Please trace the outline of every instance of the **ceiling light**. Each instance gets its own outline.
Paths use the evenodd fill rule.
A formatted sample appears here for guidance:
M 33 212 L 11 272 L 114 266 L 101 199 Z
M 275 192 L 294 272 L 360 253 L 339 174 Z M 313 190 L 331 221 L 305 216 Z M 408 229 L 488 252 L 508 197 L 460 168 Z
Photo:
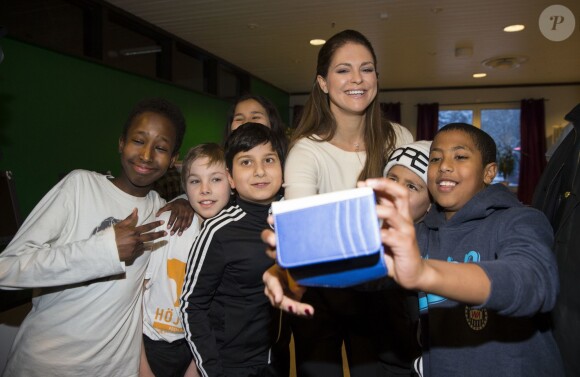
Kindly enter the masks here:
M 483 78 L 487 76 L 487 74 L 485 73 L 476 73 L 472 75 L 474 79 L 475 78 Z
M 119 51 L 119 54 L 123 56 L 128 56 L 141 55 L 161 52 L 162 50 L 160 46 L 152 45 L 154 46 L 149 46 L 141 47 L 137 48 L 125 49 Z
M 311 39 L 309 43 L 314 46 L 318 46 L 322 45 L 326 43 L 326 40 L 322 39 Z
M 506 32 L 517 32 L 521 31 L 525 29 L 525 26 L 520 24 L 513 24 L 515 25 L 511 25 L 504 27 L 503 31 Z
M 513 69 L 520 67 L 520 65 L 524 63 L 528 60 L 527 57 L 521 56 L 508 56 L 504 57 L 499 57 L 487 59 L 482 61 L 482 65 L 489 68 L 496 69 L 500 69 L 504 70 Z

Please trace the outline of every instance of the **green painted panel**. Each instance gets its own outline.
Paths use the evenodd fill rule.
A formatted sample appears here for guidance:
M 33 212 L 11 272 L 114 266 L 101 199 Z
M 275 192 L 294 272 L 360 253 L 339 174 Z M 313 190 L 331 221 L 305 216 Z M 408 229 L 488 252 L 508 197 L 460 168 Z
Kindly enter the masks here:
M 6 58 L 0 65 L 0 170 L 12 170 L 15 179 L 16 189 L 22 215 L 26 216 L 47 191 L 56 183 L 61 175 L 78 168 L 116 173 L 120 168 L 117 149 L 118 138 L 129 111 L 138 100 L 150 97 L 165 97 L 181 107 L 187 120 L 187 130 L 181 150 L 181 157 L 190 147 L 202 142 L 221 142 L 226 113 L 230 106 L 228 101 L 180 88 L 173 85 L 114 69 L 82 59 L 65 55 L 4 37 L 1 41 Z M 255 85 L 256 92 L 273 100 L 279 107 L 286 122 L 289 95 L 263 82 Z

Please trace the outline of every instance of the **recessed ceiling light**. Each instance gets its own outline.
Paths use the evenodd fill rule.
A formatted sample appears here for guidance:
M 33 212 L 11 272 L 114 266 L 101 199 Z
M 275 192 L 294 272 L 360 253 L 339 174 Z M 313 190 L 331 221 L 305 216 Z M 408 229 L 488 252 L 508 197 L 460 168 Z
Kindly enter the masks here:
M 506 32 L 517 32 L 521 31 L 525 29 L 525 26 L 520 24 L 513 24 L 515 25 L 511 25 L 504 27 L 503 31 Z
M 505 70 L 518 68 L 529 59 L 524 56 L 501 56 L 503 57 L 498 57 L 487 59 L 482 61 L 482 65 L 488 68 L 495 69 L 500 69 Z
M 473 73 L 473 78 L 483 78 L 487 76 L 487 74 L 485 73 L 475 73 L 474 75 Z
M 319 46 L 324 44 L 327 42 L 323 39 L 311 39 L 309 43 L 314 46 Z

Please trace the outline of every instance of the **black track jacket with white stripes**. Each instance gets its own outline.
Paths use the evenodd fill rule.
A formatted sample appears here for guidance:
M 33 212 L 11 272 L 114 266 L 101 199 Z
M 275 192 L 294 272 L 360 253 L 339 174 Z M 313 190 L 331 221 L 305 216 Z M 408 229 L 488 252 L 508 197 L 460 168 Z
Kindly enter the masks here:
M 260 238 L 261 231 L 267 227 L 267 218 L 270 205 L 261 205 L 244 201 L 238 197 L 235 204 L 227 207 L 214 217 L 204 221 L 200 232 L 193 245 L 187 265 L 186 274 L 181 301 L 181 313 L 187 341 L 192 351 L 199 370 L 202 376 L 224 376 L 224 369 L 254 367 L 269 364 L 269 349 L 274 337 L 275 312 L 264 293 L 263 273 L 275 262 L 265 254 L 265 247 Z

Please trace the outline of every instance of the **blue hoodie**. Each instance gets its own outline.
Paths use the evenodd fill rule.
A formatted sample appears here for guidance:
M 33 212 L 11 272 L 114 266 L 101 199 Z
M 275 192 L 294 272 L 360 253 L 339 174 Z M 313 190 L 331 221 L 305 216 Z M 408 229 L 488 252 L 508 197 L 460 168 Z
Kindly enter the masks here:
M 502 185 L 493 185 L 479 192 L 447 222 L 441 209 L 434 207 L 417 227 L 417 239 L 424 258 L 443 260 L 453 263 L 479 263 L 491 281 L 490 297 L 484 305 L 475 307 L 430 294 L 420 294 L 420 302 L 424 376 L 563 376 L 560 354 L 551 332 L 548 313 L 554 306 L 559 287 L 556 260 L 551 250 L 553 239 L 552 226 L 541 212 L 522 205 L 510 191 Z

